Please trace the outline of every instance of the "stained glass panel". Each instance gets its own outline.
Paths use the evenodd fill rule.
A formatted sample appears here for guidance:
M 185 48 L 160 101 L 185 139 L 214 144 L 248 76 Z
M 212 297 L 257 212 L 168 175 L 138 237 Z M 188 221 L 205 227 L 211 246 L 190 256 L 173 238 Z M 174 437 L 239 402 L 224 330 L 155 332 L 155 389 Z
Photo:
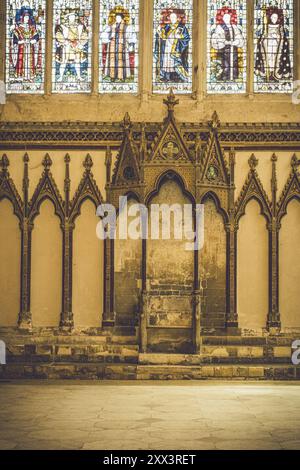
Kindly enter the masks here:
M 45 0 L 7 0 L 6 31 L 6 89 L 7 93 L 42 93 L 44 89 L 45 44 Z
M 171 87 L 175 93 L 192 93 L 192 35 L 193 13 L 193 0 L 180 0 L 176 1 L 166 0 L 154 0 L 154 23 L 153 46 L 153 93 L 168 93 Z
M 246 93 L 247 65 L 247 11 L 246 0 L 208 0 L 208 30 L 207 34 L 208 42 L 207 47 L 208 55 L 207 59 L 208 67 L 208 80 L 207 89 L 208 93 Z
M 139 0 L 107 0 L 100 3 L 100 43 L 99 48 L 100 56 L 99 60 L 100 68 L 100 79 L 99 88 L 100 92 L 109 93 L 136 93 L 138 90 L 138 63 L 139 29 Z
M 72 93 L 89 92 L 91 89 L 91 68 L 92 46 L 92 0 L 54 0 L 53 49 L 52 82 L 53 92 Z
M 278 0 L 274 1 L 260 0 L 256 0 L 255 5 L 255 29 L 254 33 L 255 43 L 255 68 L 254 91 L 264 93 L 288 93 L 293 91 L 293 0 Z

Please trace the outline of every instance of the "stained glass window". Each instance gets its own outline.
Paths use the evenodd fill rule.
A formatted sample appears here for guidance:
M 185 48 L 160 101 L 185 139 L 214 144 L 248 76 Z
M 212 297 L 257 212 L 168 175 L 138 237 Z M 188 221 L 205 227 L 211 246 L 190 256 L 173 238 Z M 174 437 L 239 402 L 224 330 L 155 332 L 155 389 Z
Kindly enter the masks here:
M 259 92 L 284 93 L 293 91 L 293 0 L 275 0 L 277 1 L 256 0 L 255 7 L 255 64 L 254 92 Z
M 207 47 L 208 55 L 207 59 L 208 67 L 208 82 L 207 89 L 208 93 L 243 93 L 246 91 L 247 67 L 247 13 L 246 0 L 208 0 L 208 28 L 207 37 L 208 43 Z
M 113 93 L 136 93 L 138 90 L 138 57 L 139 35 L 139 0 L 107 0 L 100 2 L 100 43 L 99 47 L 100 57 L 100 79 L 99 88 L 100 92 Z
M 92 0 L 54 0 L 53 49 L 52 82 L 53 92 L 70 93 L 89 92 L 91 88 L 92 27 Z
M 179 0 L 175 1 L 167 0 L 154 0 L 154 23 L 153 46 L 153 93 L 168 93 L 171 87 L 175 93 L 192 93 L 192 34 L 193 12 L 193 0 Z
M 6 43 L 7 47 L 6 62 L 6 87 L 7 93 L 41 93 L 44 89 L 45 42 L 45 0 L 7 0 L 7 10 Z

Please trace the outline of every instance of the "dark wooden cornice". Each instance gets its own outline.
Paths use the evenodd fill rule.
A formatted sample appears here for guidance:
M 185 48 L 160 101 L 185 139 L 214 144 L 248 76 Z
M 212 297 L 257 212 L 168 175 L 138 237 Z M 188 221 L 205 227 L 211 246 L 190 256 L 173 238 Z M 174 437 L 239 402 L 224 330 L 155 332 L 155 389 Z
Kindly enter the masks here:
M 101 148 L 105 149 L 109 146 L 116 149 L 120 147 L 125 133 L 121 123 L 89 122 L 64 122 L 0 122 L 0 145 L 2 150 L 9 149 L 52 148 Z M 300 148 L 300 123 L 221 123 L 217 130 L 220 143 L 225 150 L 229 150 L 231 147 L 249 149 L 274 149 L 278 148 L 293 149 Z M 187 146 L 193 150 L 196 141 L 206 143 L 210 132 L 209 122 L 204 123 L 178 123 L 182 135 Z M 144 127 L 147 144 L 150 148 L 161 127 L 161 123 L 151 122 L 135 122 L 132 126 L 132 133 L 134 141 L 141 142 L 142 128 Z

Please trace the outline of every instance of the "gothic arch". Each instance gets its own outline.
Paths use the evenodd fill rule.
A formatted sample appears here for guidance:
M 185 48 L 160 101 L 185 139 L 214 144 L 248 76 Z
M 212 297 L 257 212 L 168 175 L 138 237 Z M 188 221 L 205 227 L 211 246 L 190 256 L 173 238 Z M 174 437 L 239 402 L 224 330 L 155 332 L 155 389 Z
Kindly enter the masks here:
M 171 180 L 175 180 L 181 189 L 184 195 L 191 201 L 194 206 L 195 204 L 195 198 L 187 188 L 187 186 L 183 176 L 176 171 L 172 169 L 168 169 L 161 173 L 156 180 L 154 189 L 150 192 L 148 194 L 145 199 L 147 207 L 153 198 L 158 195 L 161 188 L 166 181 Z
M 271 223 L 272 217 L 272 205 L 264 188 L 263 187 L 256 169 L 258 161 L 253 153 L 249 160 L 250 172 L 249 170 L 248 176 L 239 197 L 236 202 L 235 207 L 235 222 L 238 226 L 241 217 L 245 215 L 247 205 L 253 199 L 257 201 L 261 209 L 261 213 L 265 218 L 267 223 Z
M 224 223 L 224 225 L 228 223 L 229 219 L 227 211 L 222 207 L 220 200 L 217 194 L 212 190 L 209 190 L 203 194 L 200 199 L 200 204 L 204 204 L 207 200 L 212 200 L 214 203 L 216 207 L 218 213 L 222 215 Z

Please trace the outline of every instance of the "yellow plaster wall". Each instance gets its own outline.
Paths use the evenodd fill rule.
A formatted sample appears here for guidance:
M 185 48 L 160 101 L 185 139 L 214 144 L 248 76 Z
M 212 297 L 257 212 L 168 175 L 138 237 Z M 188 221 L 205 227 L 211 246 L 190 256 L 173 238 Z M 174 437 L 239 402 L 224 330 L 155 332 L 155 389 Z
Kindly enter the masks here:
M 282 221 L 282 227 L 280 233 L 280 257 L 279 261 L 280 265 L 280 307 L 282 326 L 284 328 L 300 327 L 300 297 L 299 293 L 300 277 L 300 203 L 296 200 L 292 200 L 288 206 L 288 212 Z
M 41 326 L 46 327 L 50 326 L 57 327 L 60 320 L 62 292 L 62 235 L 59 218 L 54 214 L 54 206 L 49 200 L 45 200 L 42 204 L 40 210 L 40 214 L 35 220 L 32 236 L 31 301 L 32 320 L 33 326 L 37 327 Z
M 241 328 L 258 330 L 266 326 L 268 310 L 268 234 L 264 217 L 260 213 L 260 209 L 259 204 L 253 200 L 248 203 L 245 216 L 240 221 L 240 228 L 238 234 L 238 252 L 237 273 L 238 295 L 238 304 L 239 324 Z
M 82 204 L 81 213 L 76 222 L 73 238 L 73 305 L 74 321 L 75 327 L 100 327 L 103 308 L 103 242 L 96 237 L 96 226 L 99 220 L 96 216 L 96 209 L 93 203 L 89 199 Z
M 11 203 L 6 198 L 0 202 L 0 326 L 16 326 L 20 309 L 20 257 L 21 241 L 18 218 L 13 213 L 13 208 Z
M 241 326 L 254 328 L 264 326 L 268 309 L 268 253 L 267 232 L 264 218 L 259 215 L 259 208 L 255 202 L 251 202 L 247 208 L 246 216 L 242 218 L 238 238 L 238 310 Z M 51 203 L 47 201 L 41 205 L 41 213 L 35 220 L 32 243 L 32 291 L 31 295 L 33 319 L 35 325 L 58 325 L 61 308 L 61 231 Z M 97 221 L 92 203 L 86 202 L 82 207 L 82 215 L 77 219 L 74 235 L 74 249 L 73 310 L 77 326 L 100 326 L 103 300 L 103 265 L 101 244 L 96 240 L 95 229 Z M 10 203 L 5 200 L 0 203 L 0 272 L 1 286 L 8 286 L 4 295 L 1 287 L 0 318 L 0 326 L 16 324 L 19 310 L 20 280 L 20 233 L 17 219 L 11 212 Z M 300 326 L 297 315 L 300 310 L 298 295 L 300 272 L 300 258 L 297 254 L 300 225 L 298 204 L 294 201 L 289 207 L 288 215 L 283 219 L 280 240 L 280 309 L 285 327 Z M 74 195 L 84 171 L 82 164 L 85 156 L 89 152 L 93 158 L 94 164 L 92 171 L 103 196 L 105 197 L 105 167 L 104 163 L 105 151 L 87 149 L 83 151 L 69 150 L 71 158 L 70 170 L 71 184 L 71 196 Z M 267 193 L 271 197 L 271 160 L 272 151 L 260 151 L 255 153 L 259 160 L 257 171 Z M 29 151 L 30 160 L 29 165 L 30 195 L 31 197 L 43 171 L 41 162 L 47 150 Z M 290 163 L 293 151 L 277 152 L 278 157 L 277 169 L 278 185 L 278 196 L 280 196 L 291 170 Z M 19 192 L 22 193 L 23 157 L 24 151 L 7 151 L 10 162 L 9 170 Z M 248 162 L 250 155 L 249 151 L 238 151 L 236 159 L 236 199 L 247 177 L 249 169 Z M 53 161 L 51 169 L 60 192 L 63 194 L 64 178 L 64 157 L 67 150 L 48 151 Z M 89 287 L 85 287 L 84 281 L 91 274 Z M 148 265 L 148 272 L 151 273 L 152 260 Z M 190 277 L 193 268 L 186 273 Z

